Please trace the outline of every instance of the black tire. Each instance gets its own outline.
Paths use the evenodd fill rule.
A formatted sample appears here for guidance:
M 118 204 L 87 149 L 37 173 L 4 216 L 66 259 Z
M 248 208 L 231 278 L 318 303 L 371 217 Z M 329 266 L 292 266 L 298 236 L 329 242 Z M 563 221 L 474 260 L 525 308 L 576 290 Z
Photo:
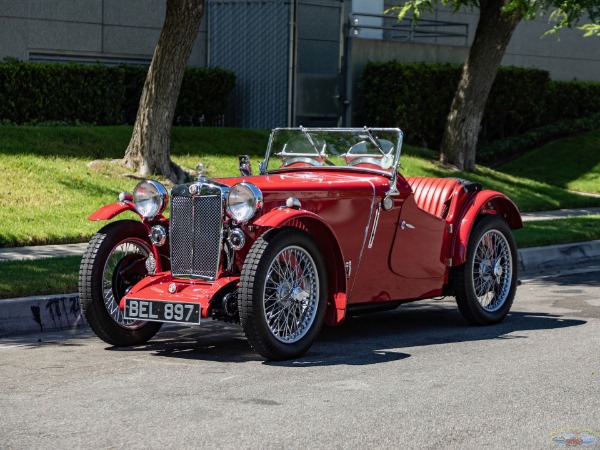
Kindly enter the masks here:
M 499 323 L 506 317 L 513 303 L 517 285 L 518 258 L 516 245 L 512 231 L 506 222 L 498 216 L 484 216 L 475 225 L 469 238 L 465 264 L 456 268 L 454 272 L 454 284 L 456 299 L 459 309 L 467 321 L 475 325 L 489 325 Z
M 161 327 L 162 323 L 125 320 L 122 312 L 118 307 L 120 300 L 130 288 L 146 275 L 145 261 L 152 249 L 146 228 L 139 222 L 131 220 L 124 220 L 108 224 L 93 236 L 82 259 L 79 274 L 79 291 L 81 307 L 88 323 L 97 336 L 109 344 L 116 346 L 127 346 L 143 344 L 153 337 Z
M 259 237 L 250 249 L 242 269 L 238 301 L 241 321 L 245 335 L 253 349 L 268 360 L 284 360 L 298 357 L 307 352 L 321 329 L 324 320 L 327 292 L 326 268 L 317 245 L 307 233 L 294 228 L 285 228 L 280 230 L 272 230 Z

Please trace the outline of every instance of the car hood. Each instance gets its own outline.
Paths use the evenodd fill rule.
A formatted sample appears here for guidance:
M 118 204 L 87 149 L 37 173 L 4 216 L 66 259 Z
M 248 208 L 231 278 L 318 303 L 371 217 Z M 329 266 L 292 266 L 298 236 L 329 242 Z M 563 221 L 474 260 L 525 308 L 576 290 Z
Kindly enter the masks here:
M 242 181 L 251 183 L 259 188 L 263 194 L 265 203 L 273 201 L 284 201 L 289 197 L 308 200 L 356 197 L 373 196 L 377 193 L 385 193 L 389 188 L 389 179 L 381 175 L 371 174 L 326 171 L 313 171 L 291 172 L 257 176 L 215 179 L 215 181 L 231 186 Z

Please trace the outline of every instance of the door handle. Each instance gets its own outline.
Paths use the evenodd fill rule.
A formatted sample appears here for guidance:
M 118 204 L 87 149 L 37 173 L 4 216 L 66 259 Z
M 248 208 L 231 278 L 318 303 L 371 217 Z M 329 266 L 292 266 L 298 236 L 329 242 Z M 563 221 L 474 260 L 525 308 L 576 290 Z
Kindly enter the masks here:
M 412 229 L 416 228 L 414 226 L 410 224 L 405 221 L 402 221 L 400 227 L 404 230 L 406 228 Z

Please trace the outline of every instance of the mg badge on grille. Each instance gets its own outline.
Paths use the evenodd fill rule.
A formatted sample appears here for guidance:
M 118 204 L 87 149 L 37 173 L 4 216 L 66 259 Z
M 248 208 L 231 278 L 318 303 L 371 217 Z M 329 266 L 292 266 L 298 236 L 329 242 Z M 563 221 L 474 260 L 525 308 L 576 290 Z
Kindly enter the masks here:
M 193 184 L 189 186 L 189 193 L 193 195 L 197 194 L 198 192 L 198 186 L 195 184 Z
M 173 294 L 176 293 L 177 289 L 177 285 L 175 283 L 171 283 L 170 285 L 169 283 L 168 289 L 169 293 Z

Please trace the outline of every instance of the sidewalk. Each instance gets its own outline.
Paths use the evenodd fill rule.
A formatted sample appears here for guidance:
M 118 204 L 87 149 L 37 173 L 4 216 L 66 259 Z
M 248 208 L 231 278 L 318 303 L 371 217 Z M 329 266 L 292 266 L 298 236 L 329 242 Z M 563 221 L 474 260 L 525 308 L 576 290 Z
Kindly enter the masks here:
M 563 209 L 551 211 L 545 211 L 525 213 L 521 214 L 524 222 L 559 219 L 569 217 L 579 216 L 594 215 L 600 214 L 600 207 L 593 207 L 591 208 Z
M 56 257 L 75 256 L 83 255 L 88 244 L 86 243 L 79 243 L 75 244 L 64 244 L 40 246 L 32 246 L 9 248 L 0 248 L 0 261 L 8 261 L 31 260 Z
M 11 299 L 0 299 L 0 337 L 20 333 L 71 329 L 87 325 L 80 311 L 78 294 L 62 294 L 64 295 L 45 296 Z M 594 270 L 600 270 L 600 240 L 586 242 L 521 249 L 518 256 L 519 278 L 525 280 L 573 270 L 584 266 Z M 88 243 L 78 244 L 56 245 L 0 249 L 0 261 L 10 261 L 64 256 L 83 255 Z M 600 214 L 600 208 L 588 208 L 530 213 L 522 214 L 524 222 L 596 214 Z

